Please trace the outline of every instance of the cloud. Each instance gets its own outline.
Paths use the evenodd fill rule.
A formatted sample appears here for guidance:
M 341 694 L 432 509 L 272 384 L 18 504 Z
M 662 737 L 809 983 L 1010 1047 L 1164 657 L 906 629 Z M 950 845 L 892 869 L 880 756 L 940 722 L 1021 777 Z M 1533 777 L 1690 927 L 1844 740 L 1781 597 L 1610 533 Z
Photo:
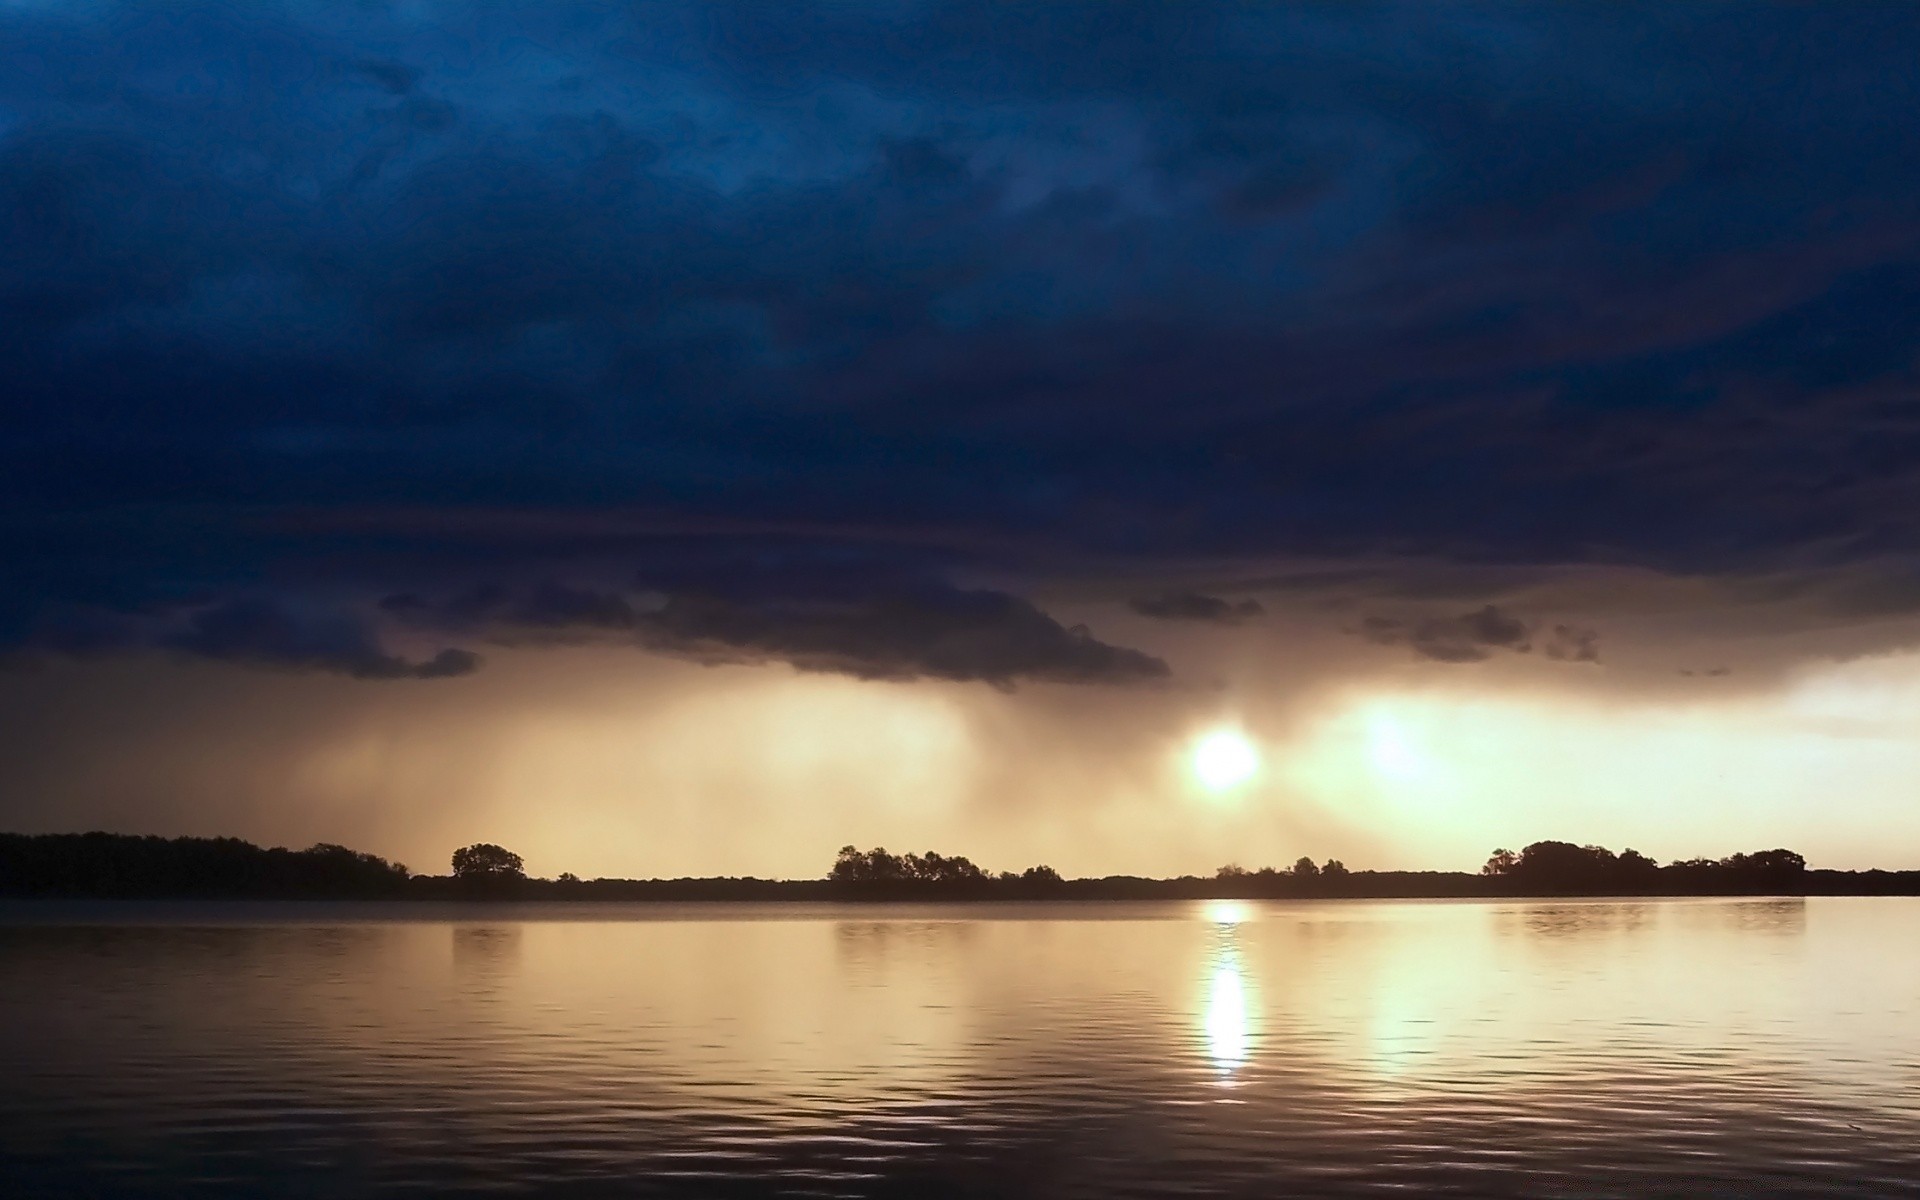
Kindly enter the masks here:
M 891 597 L 861 606 L 749 605 L 708 598 L 675 598 L 647 621 L 642 634 L 656 648 L 725 661 L 785 660 L 803 669 L 837 671 L 869 678 L 931 677 L 958 680 L 982 680 L 1005 688 L 1021 680 L 1073 683 L 1134 683 L 1162 679 L 1170 673 L 1165 662 L 1142 652 L 1101 642 L 1082 627 L 1066 628 L 1021 598 L 984 590 L 952 590 Z
M 237 594 L 263 581 L 292 601 L 458 590 L 493 579 L 530 605 L 507 624 L 529 639 L 627 624 L 618 607 L 587 615 L 525 589 L 666 541 L 598 534 L 617 506 L 695 530 L 660 552 L 686 564 L 774 524 L 815 532 L 817 559 L 865 549 L 848 602 L 883 605 L 904 578 L 1051 580 L 1085 570 L 1176 584 L 1195 560 L 1230 571 L 1294 557 L 1357 561 L 1407 553 L 1494 571 L 1592 564 L 1721 577 L 1803 576 L 1920 555 L 1920 444 L 1912 410 L 1920 335 L 1920 148 L 1884 116 L 1920 102 L 1920 30 L 1896 10 L 1777 7 L 1735 18 L 1703 6 L 1518 6 L 1465 19 L 1445 6 L 1058 5 L 1013 24 L 964 5 L 547 4 L 491 14 L 469 4 L 359 8 L 336 20 L 305 4 L 192 9 L 135 1 L 0 10 L 0 359 L 9 395 L 0 444 L 0 641 L 59 611 Z M 407 538 L 340 530 L 366 512 L 435 514 Z M 1911 612 L 1913 586 L 1867 583 L 1833 602 Z M 1407 639 L 1436 658 L 1503 649 L 1470 631 Z M 548 539 L 485 528 L 499 512 L 546 513 Z M 718 589 L 727 604 L 770 613 L 797 596 Z
M 387 615 L 412 625 L 468 633 L 489 632 L 499 640 L 590 640 L 611 633 L 626 633 L 635 630 L 638 618 L 632 604 L 620 594 L 547 581 L 518 593 L 498 583 L 469 588 L 436 605 L 410 592 L 383 597 L 378 607 Z
M 26 650 L 82 656 L 168 651 L 203 659 L 256 667 L 339 674 L 366 680 L 441 679 L 470 674 L 481 662 L 475 653 L 456 647 L 443 648 L 427 659 L 415 661 L 386 651 L 367 622 L 348 611 L 317 608 L 310 604 L 289 605 L 266 597 L 248 596 L 170 611 L 118 612 L 97 609 L 43 626 L 23 645 Z
M 1083 684 L 1131 684 L 1161 680 L 1170 674 L 1166 662 L 1136 650 L 1101 642 L 1083 627 L 1065 627 L 1024 599 L 1000 592 L 930 584 L 879 593 L 749 589 L 729 597 L 710 590 L 648 595 L 637 603 L 622 595 L 544 583 L 522 595 L 497 586 L 467 592 L 435 605 L 411 595 L 389 597 L 380 607 L 415 627 L 460 631 L 513 645 L 536 639 L 640 645 L 662 653 L 709 663 L 786 662 L 802 670 L 834 672 L 870 679 L 930 678 L 986 682 L 1004 689 L 1025 681 Z
M 1597 663 L 1600 659 L 1597 633 L 1592 630 L 1562 625 L 1554 625 L 1543 647 L 1546 657 L 1559 661 Z
M 1532 629 L 1523 622 L 1491 604 L 1461 615 L 1404 620 L 1377 616 L 1365 617 L 1357 631 L 1368 640 L 1381 644 L 1409 646 L 1416 654 L 1438 661 L 1452 663 L 1480 662 L 1490 658 L 1495 651 L 1529 652 L 1532 647 Z M 1563 626 L 1556 629 L 1553 647 L 1572 647 L 1574 653 L 1592 646 L 1591 636 L 1583 643 Z M 1549 656 L 1557 658 L 1568 656 L 1550 651 Z
M 1171 591 L 1155 595 L 1135 598 L 1129 601 L 1129 607 L 1135 612 L 1145 616 L 1161 619 L 1198 621 L 1233 624 L 1262 615 L 1265 610 L 1257 600 L 1249 599 L 1234 602 L 1222 598 L 1189 591 Z

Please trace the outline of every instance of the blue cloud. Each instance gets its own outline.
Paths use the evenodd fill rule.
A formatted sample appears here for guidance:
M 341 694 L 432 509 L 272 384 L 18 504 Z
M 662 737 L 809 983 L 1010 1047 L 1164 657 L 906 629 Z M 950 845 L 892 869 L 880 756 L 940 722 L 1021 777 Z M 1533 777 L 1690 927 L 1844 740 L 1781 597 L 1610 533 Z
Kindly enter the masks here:
M 1716 573 L 1831 566 L 1919 554 L 1920 447 L 1910 436 L 1920 318 L 1920 145 L 1910 135 L 1920 31 L 1895 7 L 1048 4 L 1017 16 L 967 3 L 732 5 L 708 1 L 623 6 L 54 4 L 0 12 L 0 556 L 0 629 L 17 640 L 64 610 L 252 594 L 378 596 L 576 577 L 604 588 L 648 572 L 680 581 L 775 534 L 809 562 L 854 561 L 840 584 L 882 607 L 905 578 L 952 587 L 969 571 L 1037 581 L 1093 558 L 1148 574 L 1173 559 L 1388 553 L 1518 564 L 1593 560 Z M 781 612 L 805 599 L 789 572 L 727 602 Z M 752 644 L 832 659 L 819 645 L 848 631 L 820 624 Z

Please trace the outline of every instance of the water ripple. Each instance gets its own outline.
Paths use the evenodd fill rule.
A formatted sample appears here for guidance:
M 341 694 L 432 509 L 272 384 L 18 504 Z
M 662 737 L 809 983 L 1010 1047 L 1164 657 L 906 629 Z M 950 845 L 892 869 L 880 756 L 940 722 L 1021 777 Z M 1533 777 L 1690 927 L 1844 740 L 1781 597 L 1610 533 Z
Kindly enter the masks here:
M 1920 1184 L 1920 968 L 1888 946 L 1920 941 L 1920 901 L 1834 899 L 1646 903 L 1245 905 L 1230 922 L 1200 905 L 960 909 L 748 906 L 438 913 L 368 906 L 163 911 L 16 905 L 0 914 L 0 1180 L 8 1197 L 254 1195 L 1372 1196 L 1890 1196 Z

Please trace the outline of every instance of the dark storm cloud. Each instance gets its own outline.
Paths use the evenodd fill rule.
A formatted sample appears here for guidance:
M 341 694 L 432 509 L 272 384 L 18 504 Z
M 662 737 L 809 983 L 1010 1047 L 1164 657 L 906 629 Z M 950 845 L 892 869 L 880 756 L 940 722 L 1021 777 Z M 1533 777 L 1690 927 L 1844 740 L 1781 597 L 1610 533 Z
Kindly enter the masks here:
M 212 659 L 292 668 L 334 671 L 360 678 L 378 679 L 451 677 L 467 673 L 477 667 L 477 656 L 457 648 L 445 649 L 424 662 L 412 663 L 381 651 L 360 621 L 329 616 L 303 619 L 268 600 L 230 601 L 192 614 L 183 630 L 163 640 L 165 647 Z
M 986 590 L 947 590 L 910 597 L 887 597 L 855 607 L 787 606 L 739 603 L 705 597 L 674 598 L 644 623 L 642 637 L 659 648 L 716 661 L 786 661 L 806 670 L 837 671 L 868 678 L 930 677 L 959 680 L 981 680 L 1005 687 L 1024 679 L 1071 683 L 1129 683 L 1160 679 L 1170 674 L 1166 663 L 1142 652 L 1101 642 L 1082 627 L 1065 628 L 1023 599 Z
M 1920 29 L 1899 6 L 1044 4 L 1018 15 L 979 3 L 740 4 L 700 2 L 629 5 L 34 4 L 0 11 L 0 554 L 0 636 L 17 644 L 80 613 L 281 596 L 289 611 L 326 602 L 373 630 L 385 594 L 455 595 L 493 580 L 529 607 L 489 629 L 624 631 L 625 612 L 526 592 L 551 577 L 609 596 L 651 571 L 672 603 L 632 617 L 634 635 L 854 671 L 1076 678 L 1152 676 L 1128 651 L 1076 639 L 1009 591 L 974 615 L 965 578 L 1016 592 L 1095 562 L 1150 579 L 1167 562 L 1399 557 L 1520 570 L 1590 562 L 1741 578 L 1838 579 L 1920 559 L 1920 146 L 1904 117 L 1920 104 Z M 774 526 L 838 586 L 836 617 L 787 576 L 755 593 L 687 583 Z M 1911 609 L 1910 587 L 1805 588 L 1782 603 Z M 1437 658 L 1502 646 L 1463 629 L 1419 641 Z M 974 621 L 998 628 L 971 674 L 949 664 Z M 608 516 L 630 511 L 695 532 L 612 536 Z M 956 606 L 898 615 L 907 580 Z M 268 633 L 233 659 L 286 662 Z M 183 636 L 182 650 L 226 654 L 221 635 Z M 1577 631 L 1539 644 L 1589 658 Z
M 832 671 L 873 679 L 934 678 L 986 682 L 1005 688 L 1024 680 L 1076 683 L 1133 683 L 1163 678 L 1170 673 L 1165 662 L 1137 651 L 1100 642 L 1082 627 L 1067 628 L 1021 598 L 985 589 L 960 589 L 934 584 L 876 594 L 869 586 L 837 589 L 739 588 L 730 596 L 707 590 L 671 594 L 645 593 L 635 597 L 546 582 L 521 595 L 499 585 L 475 589 L 436 604 L 411 594 L 387 597 L 380 607 L 411 626 L 517 644 L 539 641 L 629 643 L 708 663 L 788 662 L 803 670 Z
M 537 636 L 543 633 L 564 640 L 582 640 L 635 629 L 638 619 L 632 604 L 621 595 L 547 581 L 520 595 L 501 585 L 487 585 L 469 589 L 437 605 L 412 593 L 393 594 L 380 600 L 379 609 L 406 624 L 469 633 L 510 630 Z
M 80 656 L 145 651 L 168 651 L 208 660 L 287 670 L 327 672 L 368 680 L 439 679 L 469 674 L 479 666 L 478 655 L 452 646 L 416 662 L 385 651 L 370 624 L 354 614 L 305 604 L 292 606 L 262 597 L 240 597 L 172 612 L 115 612 L 97 609 L 63 612 L 22 641 L 23 650 Z
M 1237 602 L 1201 593 L 1188 591 L 1172 591 L 1129 600 L 1129 606 L 1135 613 L 1159 619 L 1185 620 L 1232 624 L 1262 615 L 1265 608 L 1257 601 L 1248 598 Z

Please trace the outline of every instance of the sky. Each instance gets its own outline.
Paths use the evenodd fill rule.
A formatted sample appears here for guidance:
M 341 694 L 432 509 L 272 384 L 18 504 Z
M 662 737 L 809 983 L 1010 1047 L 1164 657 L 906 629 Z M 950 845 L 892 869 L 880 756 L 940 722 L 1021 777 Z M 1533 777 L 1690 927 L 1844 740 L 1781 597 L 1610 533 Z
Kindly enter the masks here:
M 1170 874 L 1338 856 L 1353 867 L 1475 869 L 1491 849 L 1551 837 L 1678 858 L 1787 845 L 1820 867 L 1920 866 L 1920 74 L 1920 27 L 1901 6 L 1091 3 L 273 3 L 0 1 L 0 827 L 339 842 L 435 871 L 465 842 L 506 843 L 538 874 L 819 876 L 843 843 L 966 854 L 989 867 Z M 1241 776 L 1207 785 L 1195 747 L 1224 732 L 1248 753 Z

